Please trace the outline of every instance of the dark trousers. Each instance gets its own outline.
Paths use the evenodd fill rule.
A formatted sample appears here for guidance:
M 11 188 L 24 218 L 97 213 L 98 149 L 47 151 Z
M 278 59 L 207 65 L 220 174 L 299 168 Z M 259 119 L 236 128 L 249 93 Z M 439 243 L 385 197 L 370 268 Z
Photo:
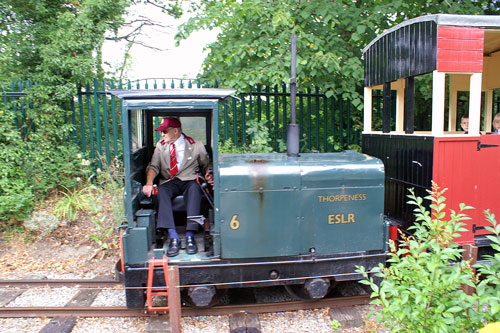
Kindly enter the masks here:
M 175 178 L 163 184 L 158 187 L 158 200 L 159 204 L 158 215 L 157 228 L 166 228 L 168 229 L 175 228 L 175 224 L 172 207 L 172 199 L 182 194 L 184 199 L 187 213 L 187 216 L 195 216 L 200 215 L 200 207 L 202 194 L 198 184 L 197 184 L 195 180 L 189 181 L 182 181 L 177 178 Z M 198 223 L 187 220 L 186 230 L 196 232 L 198 229 Z

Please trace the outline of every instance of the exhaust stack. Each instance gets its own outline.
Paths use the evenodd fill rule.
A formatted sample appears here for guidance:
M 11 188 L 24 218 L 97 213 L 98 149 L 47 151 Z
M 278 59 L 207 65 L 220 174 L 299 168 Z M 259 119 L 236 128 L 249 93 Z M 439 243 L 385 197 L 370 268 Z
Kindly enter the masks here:
M 287 128 L 287 156 L 299 157 L 299 127 L 296 123 L 296 36 L 297 35 L 293 34 L 291 40 L 291 70 L 290 89 L 290 93 L 291 119 L 290 123 Z

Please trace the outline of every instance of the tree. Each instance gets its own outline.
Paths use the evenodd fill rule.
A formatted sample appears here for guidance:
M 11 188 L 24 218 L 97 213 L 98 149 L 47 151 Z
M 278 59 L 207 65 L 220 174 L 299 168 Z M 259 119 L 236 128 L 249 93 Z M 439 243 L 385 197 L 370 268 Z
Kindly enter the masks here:
M 0 155 L 0 169 L 22 168 L 22 172 L 12 173 L 1 173 L 0 178 L 0 191 L 4 195 L 3 199 L 12 201 L 1 206 L 0 219 L 10 218 L 17 219 L 21 218 L 29 212 L 33 205 L 31 200 L 21 206 L 14 204 L 21 193 L 26 198 L 43 198 L 50 190 L 61 186 L 70 187 L 74 185 L 79 168 L 78 149 L 68 139 L 73 127 L 65 121 L 69 114 L 69 104 L 74 95 L 76 83 L 85 81 L 100 73 L 100 61 L 98 56 L 107 31 L 116 31 L 124 22 L 123 17 L 126 7 L 131 4 L 131 0 L 2 0 L 0 4 L 0 49 L 0 79 L 31 79 L 34 85 L 26 90 L 27 94 L 24 103 L 30 103 L 34 107 L 28 108 L 23 130 L 28 134 L 21 136 L 22 130 L 15 135 L 5 136 L 1 143 L 3 150 L 15 152 L 15 156 L 8 154 Z M 12 117 L 7 117 L 0 125 L 0 132 L 12 133 Z M 20 187 L 14 185 L 19 183 L 27 185 Z M 1 112 L 10 112 L 3 108 Z
M 2 69 L 2 73 L 9 78 L 35 78 L 46 84 L 51 83 L 54 77 L 59 77 L 60 82 L 68 80 L 76 81 L 84 79 L 99 71 L 99 64 L 94 60 L 94 55 L 98 53 L 104 39 L 104 33 L 109 30 L 116 31 L 123 23 L 125 8 L 131 4 L 131 0 L 43 0 L 39 1 L 35 0 L 22 1 L 8 0 L 0 5 L 2 30 L 8 32 L 0 37 L 0 44 L 2 48 L 2 54 L 10 60 Z
M 70 188 L 76 185 L 76 178 L 82 170 L 81 159 L 77 158 L 78 148 L 68 139 L 74 129 L 72 124 L 66 121 L 71 115 L 70 103 L 73 99 L 77 84 L 83 84 L 95 77 L 103 78 L 101 47 L 105 39 L 121 39 L 132 43 L 145 25 L 158 24 L 142 16 L 139 20 L 126 21 L 125 16 L 128 7 L 134 4 L 142 3 L 178 16 L 178 3 L 163 0 L 1 0 L 0 8 L 0 84 L 8 84 L 13 80 L 30 80 L 34 84 L 25 90 L 27 97 L 16 101 L 30 106 L 19 130 L 13 125 L 14 115 L 10 114 L 6 105 L 0 106 L 0 113 L 5 112 L 0 123 L 0 133 L 10 133 L 0 138 L 1 150 L 12 153 L 0 154 L 0 170 L 15 168 L 23 170 L 16 173 L 5 171 L 0 174 L 0 191 L 5 204 L 0 205 L 0 220 L 10 218 L 14 221 L 25 216 L 33 206 L 32 198 L 42 199 L 52 189 L 63 187 Z M 130 26 L 129 33 L 120 36 L 117 31 L 124 26 Z M 19 196 L 27 198 L 20 207 Z M 11 135 L 17 130 L 17 135 Z
M 142 47 L 151 49 L 157 51 L 165 51 L 164 43 L 157 43 L 153 44 L 148 32 L 152 31 L 166 33 L 170 33 L 172 26 L 164 23 L 163 18 L 167 15 L 178 19 L 182 14 L 181 6 L 179 2 L 170 0 L 135 0 L 134 10 L 129 11 L 126 18 L 126 21 L 121 28 L 118 34 L 110 35 L 105 36 L 107 41 L 113 41 L 123 43 L 115 46 L 122 46 L 124 50 L 121 62 L 114 67 L 110 66 L 111 71 L 106 74 L 115 78 L 120 81 L 126 80 L 127 71 L 132 65 L 131 49 L 137 47 Z M 144 13 L 156 12 L 164 14 L 161 18 L 153 19 Z
M 77 158 L 78 148 L 68 139 L 74 129 L 72 124 L 66 120 L 71 118 L 70 104 L 74 97 L 77 84 L 84 84 L 94 77 L 104 78 L 102 53 L 101 49 L 105 39 L 122 40 L 133 42 L 144 26 L 158 24 L 144 17 L 126 22 L 127 8 L 133 4 L 142 3 L 166 12 L 170 15 L 178 15 L 178 3 L 162 0 L 1 0 L 0 8 L 0 85 L 8 84 L 13 80 L 31 80 L 33 86 L 24 88 L 27 96 L 16 101 L 30 106 L 20 129 L 14 127 L 14 116 L 6 105 L 0 106 L 0 113 L 5 112 L 0 123 L 0 133 L 10 133 L 0 138 L 0 145 L 5 154 L 0 154 L 0 169 L 5 170 L 0 175 L 0 191 L 4 201 L 0 207 L 0 221 L 9 218 L 15 222 L 26 215 L 33 206 L 33 198 L 42 199 L 50 190 L 63 187 L 70 188 L 77 184 L 76 179 L 82 171 L 81 159 Z M 119 28 L 129 26 L 129 33 L 118 35 Z M 9 172 L 12 167 L 21 170 L 17 173 Z M 19 197 L 26 198 L 19 204 Z M 17 130 L 17 136 L 12 134 Z
M 386 1 L 319 0 L 309 1 L 286 0 L 278 2 L 267 0 L 223 0 L 219 1 L 203 0 L 199 4 L 195 3 L 192 9 L 199 13 L 181 26 L 176 37 L 178 43 L 189 36 L 194 30 L 219 28 L 220 32 L 216 41 L 207 46 L 209 53 L 203 65 L 203 77 L 212 80 L 217 80 L 227 86 L 246 89 L 248 85 L 263 84 L 273 85 L 288 81 L 290 77 L 290 37 L 293 32 L 297 35 L 297 73 L 298 87 L 302 89 L 316 85 L 325 90 L 328 96 L 341 93 L 351 97 L 354 105 L 360 110 L 362 101 L 360 91 L 363 75 L 362 49 L 379 33 L 407 19 L 430 13 L 457 13 L 480 14 L 487 10 L 491 13 L 499 12 L 500 4 L 493 0 L 455 0 L 433 1 L 420 0 L 408 1 L 404 0 Z

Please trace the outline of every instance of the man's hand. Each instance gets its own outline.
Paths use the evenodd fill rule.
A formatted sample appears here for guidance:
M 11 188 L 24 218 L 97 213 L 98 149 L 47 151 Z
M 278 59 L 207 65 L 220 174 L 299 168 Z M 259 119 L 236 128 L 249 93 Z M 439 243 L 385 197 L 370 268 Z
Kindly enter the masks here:
M 212 169 L 208 169 L 205 174 L 205 179 L 209 185 L 210 184 L 212 187 L 214 184 L 213 172 Z
M 152 193 L 153 189 L 153 185 L 151 184 L 149 185 L 147 184 L 143 186 L 142 190 L 143 194 L 147 197 L 150 197 Z
M 151 196 L 153 189 L 153 183 L 156 176 L 156 172 L 152 169 L 148 169 L 146 176 L 146 184 L 144 185 L 142 190 L 145 196 L 149 198 Z

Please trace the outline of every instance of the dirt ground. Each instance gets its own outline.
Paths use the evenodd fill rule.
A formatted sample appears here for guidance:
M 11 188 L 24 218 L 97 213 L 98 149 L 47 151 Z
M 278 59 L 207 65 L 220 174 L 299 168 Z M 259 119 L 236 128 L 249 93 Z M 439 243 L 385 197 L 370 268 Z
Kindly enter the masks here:
M 109 249 L 104 249 L 88 236 L 99 233 L 95 225 L 86 214 L 80 213 L 75 222 L 67 223 L 61 222 L 59 227 L 52 233 L 42 238 L 34 233 L 28 231 L 22 232 L 18 231 L 4 232 L 0 235 L 0 279 L 10 279 L 30 277 L 35 278 L 92 278 L 96 276 L 113 275 L 116 262 L 120 259 L 118 246 L 119 242 L 118 232 L 112 217 L 109 197 L 100 198 L 103 208 L 101 212 L 93 217 L 106 216 L 103 223 L 103 228 L 106 229 L 112 226 L 114 230 L 103 241 L 108 244 Z M 45 203 L 40 210 L 50 212 L 52 205 Z

